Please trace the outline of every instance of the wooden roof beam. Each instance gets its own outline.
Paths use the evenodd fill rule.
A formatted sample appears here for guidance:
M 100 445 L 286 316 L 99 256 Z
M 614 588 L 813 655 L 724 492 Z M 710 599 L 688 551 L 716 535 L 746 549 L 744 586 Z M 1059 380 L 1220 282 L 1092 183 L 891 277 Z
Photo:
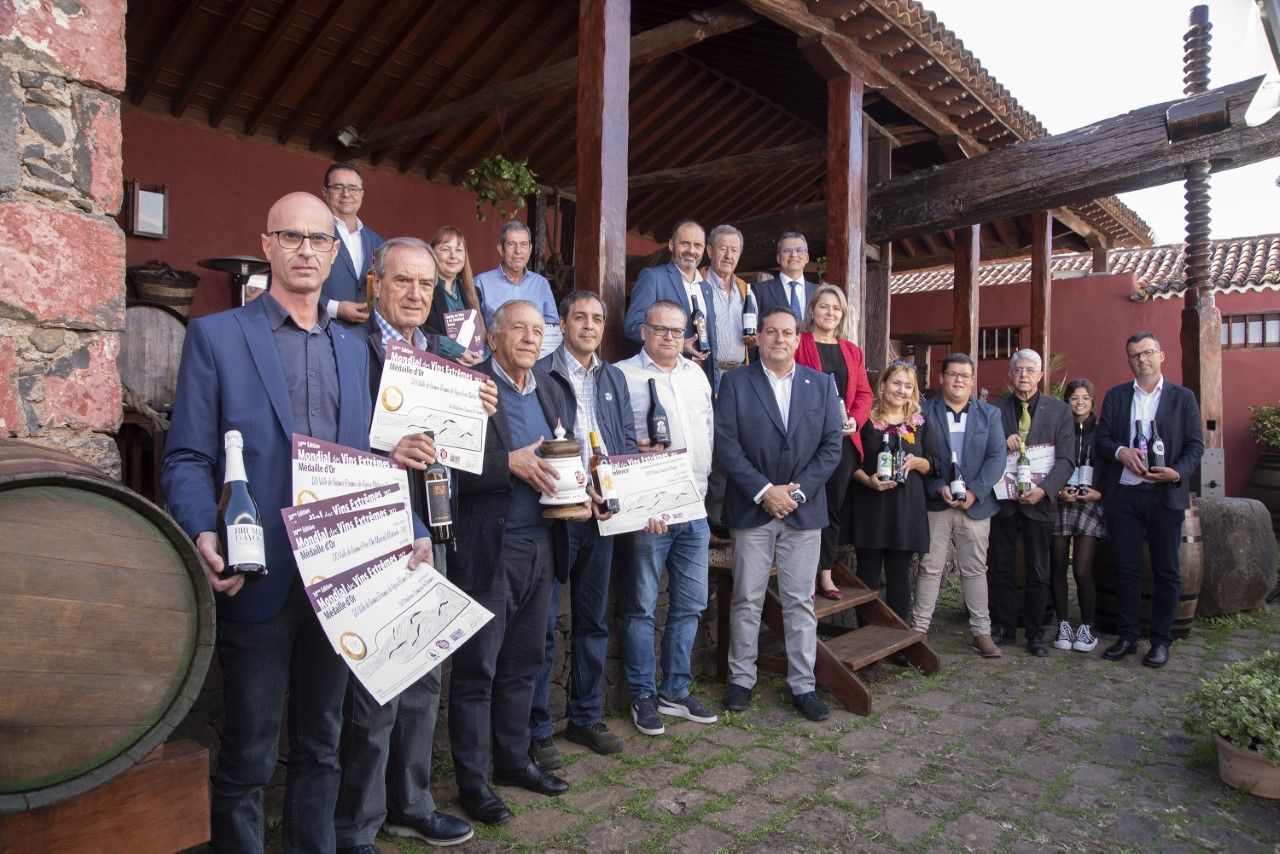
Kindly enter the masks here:
M 241 0 L 232 15 L 220 29 L 217 36 L 212 43 L 200 52 L 199 58 L 189 75 L 187 83 L 183 90 L 173 102 L 171 106 L 171 114 L 178 119 L 185 111 L 198 88 L 204 81 L 209 67 L 215 58 L 221 55 L 232 33 L 237 30 L 245 15 L 253 5 L 253 0 Z
M 743 174 L 768 170 L 783 166 L 824 160 L 825 156 L 825 138 L 816 139 L 791 145 L 724 157 L 717 160 L 630 176 L 628 180 L 628 189 L 632 191 L 685 183 L 699 183 L 723 178 L 725 174 Z M 576 188 L 570 186 L 565 192 L 574 193 Z
M 219 127 L 230 109 L 243 91 L 245 86 L 256 74 L 269 55 L 273 46 L 282 42 L 283 35 L 305 0 L 292 0 L 287 9 L 275 16 L 273 25 L 251 49 L 248 60 L 240 65 L 240 69 L 232 83 L 226 90 L 209 115 L 209 123 L 212 128 Z
M 363 144 L 349 153 L 351 157 L 361 156 L 376 148 L 400 140 L 417 138 L 465 119 L 488 114 L 528 99 L 540 98 L 575 87 L 577 78 L 577 56 L 485 89 L 434 110 L 366 134 Z M 630 43 L 630 61 L 632 65 L 641 64 L 684 49 L 712 37 L 737 30 L 757 22 L 760 16 L 744 10 L 737 2 L 731 2 L 705 12 L 712 22 L 704 26 L 685 17 L 634 36 Z
M 133 88 L 131 100 L 134 105 L 140 105 L 154 83 L 176 45 L 181 41 L 200 7 L 200 3 L 185 3 L 182 8 L 176 21 L 167 28 L 169 33 L 161 48 Z
M 304 58 L 310 55 L 319 41 L 332 25 L 343 5 L 343 0 L 330 0 L 329 6 L 315 27 L 310 31 L 288 59 L 280 67 L 275 76 L 263 92 L 258 106 L 250 113 L 245 122 L 244 131 L 245 135 L 253 135 L 257 130 Z

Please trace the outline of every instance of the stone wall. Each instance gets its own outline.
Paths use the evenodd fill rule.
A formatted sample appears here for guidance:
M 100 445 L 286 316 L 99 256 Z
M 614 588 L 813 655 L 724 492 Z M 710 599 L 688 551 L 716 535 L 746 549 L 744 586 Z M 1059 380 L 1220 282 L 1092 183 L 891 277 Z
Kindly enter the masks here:
M 34 438 L 44 444 L 65 448 L 118 478 L 120 463 L 111 433 L 117 429 L 121 414 L 121 391 L 116 363 L 124 317 L 124 235 L 114 220 L 122 199 L 120 100 L 125 81 L 124 0 L 21 0 L 0 3 L 0 437 Z

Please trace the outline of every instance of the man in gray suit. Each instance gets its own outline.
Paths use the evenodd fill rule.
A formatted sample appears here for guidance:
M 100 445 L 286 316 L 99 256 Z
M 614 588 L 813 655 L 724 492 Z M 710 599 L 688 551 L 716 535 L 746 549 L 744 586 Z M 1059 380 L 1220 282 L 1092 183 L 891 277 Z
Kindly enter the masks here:
M 1055 498 L 1073 471 L 1072 448 L 1074 420 L 1068 405 L 1037 390 L 1043 371 L 1042 357 L 1031 349 L 1022 349 L 1012 355 L 1009 374 L 1014 393 L 1002 397 L 996 405 L 1001 414 L 1008 451 L 1016 450 L 1022 440 L 1028 445 L 1054 444 L 1055 462 L 1042 482 L 1015 500 L 1002 500 L 991 525 L 988 582 L 991 604 L 992 638 L 998 644 L 1016 641 L 1016 538 L 1021 531 L 1026 575 L 1023 617 L 1028 653 L 1039 658 L 1048 654 L 1043 638 L 1042 620 L 1049 591 L 1048 558 L 1056 512 Z
M 993 488 L 1003 473 L 1006 456 L 1006 442 L 999 410 L 972 397 L 976 372 L 973 360 L 965 353 L 952 353 L 941 363 L 942 393 L 929 399 L 921 406 L 930 430 L 937 438 L 944 466 L 925 479 L 930 537 L 930 550 L 921 556 L 912 615 L 913 627 L 924 633 L 929 630 L 949 549 L 953 545 L 976 650 L 986 658 L 1001 657 L 1000 647 L 992 641 L 986 575 L 990 519 L 999 511 Z M 957 500 L 952 493 L 956 466 L 963 480 L 964 497 Z

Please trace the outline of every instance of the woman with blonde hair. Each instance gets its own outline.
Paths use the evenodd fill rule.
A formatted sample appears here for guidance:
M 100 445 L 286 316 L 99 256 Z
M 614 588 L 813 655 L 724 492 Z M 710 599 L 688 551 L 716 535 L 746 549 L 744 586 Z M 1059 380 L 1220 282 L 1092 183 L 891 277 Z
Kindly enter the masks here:
M 846 299 L 840 288 L 822 283 L 810 296 L 806 310 L 795 360 L 799 364 L 831 375 L 835 392 L 841 401 L 845 416 L 841 458 L 826 485 L 828 524 L 823 530 L 817 571 L 819 592 L 828 599 L 839 600 L 843 595 L 831 576 L 842 531 L 848 529 L 844 523 L 852 473 L 862 460 L 863 450 L 860 429 L 868 419 L 874 395 L 867 380 L 863 352 L 849 340 L 849 314 Z
M 430 244 L 437 256 L 439 263 L 439 284 L 435 289 L 431 308 L 426 325 L 439 334 L 441 355 L 465 365 L 477 364 L 484 356 L 468 350 L 450 337 L 444 319 L 446 313 L 471 309 L 477 311 L 476 326 L 481 341 L 485 341 L 484 312 L 481 298 L 474 284 L 472 269 L 466 247 L 465 238 L 460 230 L 452 226 L 443 226 L 437 231 Z
M 927 552 L 930 544 L 924 478 L 939 465 L 937 443 L 922 414 L 915 365 L 895 360 L 881 373 L 876 385 L 876 394 L 867 422 L 860 428 L 864 453 L 862 464 L 853 472 L 853 542 L 857 553 L 857 576 L 873 590 L 879 589 L 883 572 L 887 589 L 886 600 L 891 609 L 909 626 L 910 590 L 909 565 L 913 554 Z

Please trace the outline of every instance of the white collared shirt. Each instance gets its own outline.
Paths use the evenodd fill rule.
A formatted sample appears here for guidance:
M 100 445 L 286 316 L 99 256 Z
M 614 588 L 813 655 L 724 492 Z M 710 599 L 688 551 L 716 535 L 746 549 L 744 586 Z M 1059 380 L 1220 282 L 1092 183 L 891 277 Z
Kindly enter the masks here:
M 800 308 L 800 316 L 796 319 L 803 320 L 806 303 L 805 281 L 803 277 L 799 279 L 793 279 L 783 273 L 779 273 L 779 279 L 783 284 L 786 300 L 785 305 L 790 309 L 790 302 L 792 294 L 791 286 L 795 285 L 798 289 L 796 294 Z
M 591 354 L 588 366 L 583 366 L 562 344 L 554 352 L 552 357 L 554 366 L 559 367 L 569 381 L 574 393 L 576 406 L 576 421 L 575 436 L 583 441 L 581 454 L 584 465 L 588 472 L 591 453 L 588 433 L 599 429 L 596 411 L 596 391 L 599 375 L 600 361 L 596 354 Z M 610 453 L 619 453 L 621 449 L 609 448 Z
M 763 368 L 764 374 L 769 383 L 780 412 L 784 428 L 789 428 L 789 406 L 795 372 L 795 366 L 793 362 L 791 369 L 780 378 L 768 367 Z
M 1136 422 L 1141 421 L 1144 432 L 1149 438 L 1151 431 L 1150 425 L 1157 413 L 1163 389 L 1164 380 L 1162 375 L 1151 393 L 1144 392 L 1135 379 L 1133 386 L 1134 392 L 1128 426 L 1129 446 L 1132 447 L 1136 438 Z M 1122 468 L 1120 482 L 1124 485 L 1137 485 L 1151 482 L 1133 474 L 1128 468 Z M 1115 458 L 1119 459 L 1119 447 Z
M 692 298 L 696 295 L 699 299 L 700 306 L 705 314 L 707 307 L 701 304 L 703 301 L 702 285 L 703 279 L 700 271 L 695 268 L 693 280 L 685 279 L 684 272 L 677 266 L 677 270 L 681 277 L 681 281 L 684 286 L 686 297 L 686 308 L 691 314 L 692 310 Z
M 632 414 L 638 439 L 648 440 L 647 415 L 650 399 L 648 380 L 655 379 L 660 402 L 668 415 L 672 437 L 671 450 L 687 449 L 694 480 L 703 498 L 706 494 L 707 480 L 711 468 L 714 430 L 711 388 L 704 369 L 681 355 L 675 368 L 668 372 L 654 361 L 642 350 L 635 356 L 616 363 L 626 379 L 632 405 Z

